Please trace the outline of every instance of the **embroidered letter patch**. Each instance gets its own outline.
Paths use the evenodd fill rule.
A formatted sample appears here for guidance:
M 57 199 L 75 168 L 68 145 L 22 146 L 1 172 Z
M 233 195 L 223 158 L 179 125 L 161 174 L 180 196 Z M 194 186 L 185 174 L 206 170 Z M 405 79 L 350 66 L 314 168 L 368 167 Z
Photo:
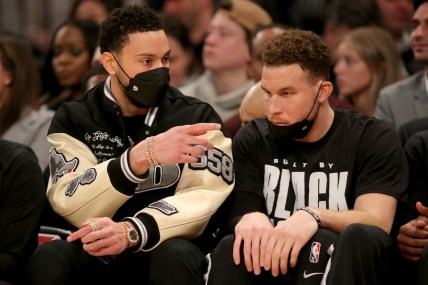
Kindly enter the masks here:
M 50 175 L 53 183 L 56 183 L 60 177 L 64 176 L 68 173 L 72 172 L 77 168 L 79 160 L 76 158 L 71 159 L 73 160 L 67 161 L 62 153 L 57 153 L 55 149 L 50 153 L 49 161 L 50 167 Z
M 154 209 L 156 209 L 167 215 L 171 215 L 177 213 L 178 213 L 177 209 L 173 206 L 162 200 L 160 200 L 150 204 L 148 207 Z
M 222 151 L 216 148 L 210 149 L 201 146 L 205 151 L 205 155 L 200 157 L 198 162 L 189 165 L 189 168 L 193 170 L 203 170 L 207 169 L 212 173 L 218 176 L 221 176 L 224 181 L 229 185 L 233 183 L 234 177 L 234 171 L 232 159 L 228 155 Z
M 65 192 L 66 196 L 72 196 L 75 192 L 80 183 L 81 186 L 82 185 L 86 185 L 91 183 L 95 180 L 96 176 L 96 171 L 94 168 L 90 168 L 81 175 L 70 181 L 70 182 Z

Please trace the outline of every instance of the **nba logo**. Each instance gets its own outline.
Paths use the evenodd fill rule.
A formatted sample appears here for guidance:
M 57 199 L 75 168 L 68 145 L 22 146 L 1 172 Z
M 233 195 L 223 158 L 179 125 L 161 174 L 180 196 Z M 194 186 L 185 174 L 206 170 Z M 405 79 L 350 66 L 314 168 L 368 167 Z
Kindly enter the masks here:
M 312 263 L 317 263 L 319 260 L 319 256 L 321 244 L 318 242 L 313 242 L 311 246 L 311 250 L 309 260 Z

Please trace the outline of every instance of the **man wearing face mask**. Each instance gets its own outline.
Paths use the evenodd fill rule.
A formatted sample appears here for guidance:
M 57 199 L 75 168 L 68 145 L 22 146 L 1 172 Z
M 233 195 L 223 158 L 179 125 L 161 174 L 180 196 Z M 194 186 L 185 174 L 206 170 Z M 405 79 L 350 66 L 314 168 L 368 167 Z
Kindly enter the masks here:
M 47 197 L 54 211 L 69 223 L 73 232 L 67 239 L 46 243 L 40 246 L 30 260 L 27 272 L 30 284 L 129 284 L 135 279 L 140 284 L 202 284 L 206 266 L 205 256 L 218 226 L 213 216 L 232 190 L 234 183 L 234 171 L 231 152 L 231 139 L 225 136 L 220 118 L 210 105 L 192 97 L 186 97 L 176 89 L 169 86 L 169 56 L 171 51 L 159 17 L 149 8 L 135 5 L 116 10 L 102 25 L 99 42 L 104 67 L 109 73 L 107 80 L 94 87 L 81 99 L 64 103 L 56 113 L 48 133 L 48 140 L 51 144 L 50 161 L 50 175 Z
M 343 109 L 331 109 L 328 98 L 332 92 L 332 83 L 328 81 L 330 58 L 326 44 L 313 32 L 291 29 L 269 42 L 263 54 L 263 67 L 261 85 L 266 94 L 265 104 L 266 118 L 257 119 L 243 126 L 233 139 L 233 150 L 236 173 L 236 183 L 230 197 L 233 205 L 229 220 L 223 229 L 226 235 L 210 255 L 211 266 L 208 275 L 208 285 L 251 284 L 388 284 L 388 263 L 394 246 L 390 234 L 397 202 L 407 187 L 408 171 L 405 158 L 397 134 L 383 122 L 373 118 Z

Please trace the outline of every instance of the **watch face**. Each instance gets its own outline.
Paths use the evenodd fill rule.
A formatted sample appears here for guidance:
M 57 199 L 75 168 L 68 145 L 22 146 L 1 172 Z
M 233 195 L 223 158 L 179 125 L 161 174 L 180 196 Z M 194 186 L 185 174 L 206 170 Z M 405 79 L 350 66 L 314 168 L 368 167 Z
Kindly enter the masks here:
M 136 230 L 130 230 L 128 234 L 128 236 L 131 242 L 136 243 L 138 240 L 138 232 L 137 234 Z

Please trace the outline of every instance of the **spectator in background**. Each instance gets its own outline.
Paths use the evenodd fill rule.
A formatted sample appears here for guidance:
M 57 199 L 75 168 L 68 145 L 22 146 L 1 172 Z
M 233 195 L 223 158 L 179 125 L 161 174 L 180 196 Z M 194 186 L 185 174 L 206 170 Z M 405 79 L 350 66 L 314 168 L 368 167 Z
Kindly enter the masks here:
M 333 60 L 336 57 L 335 52 L 338 40 L 344 35 L 353 29 L 362 27 L 373 26 L 381 26 L 382 22 L 382 16 L 375 0 L 356 0 L 352 1 L 344 0 L 333 0 L 328 6 L 326 10 L 325 21 L 323 32 L 323 37 L 329 48 Z M 332 64 L 330 72 L 330 80 L 333 84 L 333 95 L 328 98 L 333 98 L 338 96 L 338 90 Z
M 248 123 L 254 119 L 264 117 L 265 115 L 265 106 L 264 108 L 265 93 L 261 86 L 261 82 L 259 81 L 253 85 L 248 91 L 244 97 L 241 103 L 239 110 L 239 116 L 241 124 L 244 125 Z
M 171 48 L 169 74 L 170 72 L 170 85 L 177 88 L 190 83 L 203 73 L 203 68 L 199 61 L 196 58 L 194 48 L 189 39 L 189 35 L 186 26 L 179 21 L 175 16 L 169 15 L 165 15 L 162 17 L 164 30 L 167 36 Z
M 45 195 L 46 191 L 42 172 L 38 164 L 37 159 L 32 150 L 28 147 L 18 143 L 0 139 L 0 255 L 0 284 L 21 285 L 29 284 L 23 280 L 24 272 L 28 258 L 34 251 L 38 244 L 38 233 L 45 200 Z
M 428 130 L 428 113 L 426 117 L 425 117 L 414 119 L 405 123 L 402 124 L 398 129 L 398 133 L 403 146 L 404 147 L 408 139 L 414 134 L 421 131 Z
M 389 32 L 394 39 L 399 39 L 404 42 L 402 44 L 408 43 L 408 30 L 410 26 L 412 17 L 414 10 L 414 5 L 413 1 L 409 0 L 376 0 L 379 8 L 382 14 L 383 24 L 384 28 Z
M 412 22 L 412 30 L 410 36 L 411 44 L 415 59 L 425 65 L 425 70 L 417 73 L 400 81 L 383 88 L 380 93 L 375 113 L 375 116 L 390 123 L 393 127 L 397 129 L 403 124 L 411 120 L 428 116 L 428 98 L 427 85 L 428 79 L 427 75 L 428 69 L 428 2 L 424 1 L 416 10 Z
M 356 0 L 352 1 L 344 0 L 333 0 L 328 6 L 326 10 L 325 22 L 323 32 L 323 37 L 327 44 L 331 53 L 332 58 L 334 59 L 337 42 L 340 38 L 353 29 L 368 26 L 381 26 L 382 22 L 382 16 L 375 0 Z
M 86 73 L 90 70 L 92 59 L 98 43 L 99 25 L 90 20 L 69 20 L 58 27 L 54 33 L 51 44 L 51 48 L 47 56 L 42 75 L 43 75 L 45 92 L 41 99 L 42 104 L 44 104 L 50 109 L 56 110 L 63 102 L 79 98 L 83 94 L 82 85 L 82 81 Z
M 187 95 L 196 97 L 209 103 L 217 112 L 224 122 L 237 113 L 242 99 L 245 94 L 254 83 L 250 76 L 251 59 L 250 54 L 250 42 L 252 33 L 256 31 L 259 26 L 270 24 L 272 22 L 269 14 L 256 4 L 251 1 L 243 0 L 234 0 L 221 6 L 214 16 L 208 29 L 203 48 L 203 62 L 205 70 L 204 74 L 191 83 L 181 88 L 182 92 Z
M 41 85 L 39 71 L 31 49 L 30 43 L 20 37 L 12 35 L 0 34 L 0 137 L 4 139 L 21 143 L 29 146 L 33 150 L 37 157 L 40 167 L 44 170 L 48 165 L 48 158 L 50 146 L 46 138 L 49 126 L 54 113 L 44 108 L 39 108 L 37 100 L 41 92 Z
M 398 249 L 401 257 L 398 257 L 396 267 L 393 271 L 395 284 L 428 284 L 428 207 L 428 130 L 418 132 L 411 136 L 405 145 L 405 151 L 409 167 L 409 182 L 407 208 L 396 218 L 400 226 L 398 235 L 396 235 Z
M 250 46 L 251 62 L 251 66 L 250 73 L 251 77 L 256 83 L 261 80 L 262 67 L 263 67 L 261 59 L 262 53 L 267 43 L 274 37 L 280 34 L 285 31 L 287 27 L 281 24 L 274 23 L 266 25 L 260 27 L 253 33 Z M 225 121 L 225 127 L 229 132 L 232 137 L 233 137 L 242 125 L 243 123 L 240 118 L 240 111 Z M 247 93 L 254 93 L 250 89 Z M 263 108 L 260 106 L 261 110 Z
M 423 66 L 416 62 L 410 45 L 410 41 L 409 37 L 412 18 L 414 11 L 414 0 L 376 0 L 377 3 L 382 16 L 382 26 L 390 33 L 394 40 L 396 47 L 401 59 L 401 65 L 403 77 L 405 77 L 423 69 Z
M 100 49 L 98 45 L 95 50 L 91 61 L 91 65 L 93 66 L 97 64 L 102 63 Z
M 103 22 L 114 9 L 119 8 L 123 6 L 123 0 L 75 0 L 71 8 L 69 19 L 88 20 L 94 20 L 99 26 Z
M 268 25 L 262 26 L 256 30 L 252 36 L 250 48 L 251 56 L 251 77 L 257 82 L 261 80 L 261 75 L 263 66 L 262 59 L 262 53 L 264 50 L 267 43 L 274 37 L 278 35 L 283 33 L 288 27 L 277 23 L 273 23 Z
M 83 89 L 85 93 L 94 87 L 99 83 L 104 81 L 109 77 L 109 73 L 108 72 L 104 67 L 102 63 L 95 63 L 87 73 L 84 78 L 82 84 L 82 89 Z
M 352 104 L 356 111 L 369 116 L 373 116 L 376 106 L 377 99 L 381 88 L 402 79 L 402 75 L 400 69 L 400 60 L 391 35 L 383 29 L 378 27 L 363 27 L 352 30 L 340 39 L 337 44 L 334 70 L 339 90 L 339 98 L 346 100 Z
M 202 49 L 205 36 L 216 9 L 217 5 L 220 0 L 163 0 L 162 13 L 175 16 L 187 27 L 190 41 L 194 47 L 196 55 L 196 59 L 202 66 Z

